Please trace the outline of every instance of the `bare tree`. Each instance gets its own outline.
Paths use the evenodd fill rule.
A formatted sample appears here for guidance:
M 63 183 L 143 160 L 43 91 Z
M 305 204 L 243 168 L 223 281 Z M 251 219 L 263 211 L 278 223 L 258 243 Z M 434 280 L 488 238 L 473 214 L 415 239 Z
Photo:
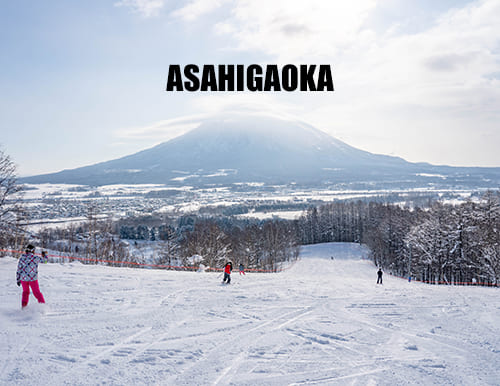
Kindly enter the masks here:
M 12 243 L 17 237 L 21 231 L 19 221 L 21 214 L 21 195 L 20 197 L 21 186 L 17 183 L 16 172 L 16 166 L 8 155 L 0 149 L 0 245 L 5 246 Z
M 87 217 L 88 235 L 86 249 L 86 258 L 97 258 L 97 239 L 96 234 L 97 236 L 97 205 L 93 202 L 89 202 L 87 205 Z
M 175 230 L 172 226 L 168 225 L 164 225 L 160 227 L 159 236 L 161 241 L 158 242 L 158 264 L 163 265 L 172 266 L 172 260 L 176 258 L 178 253 L 179 246 L 176 240 L 177 236 Z
M 232 250 L 228 236 L 222 230 L 216 222 L 209 219 L 196 221 L 193 231 L 187 233 L 186 237 L 182 244 L 183 252 L 184 264 L 188 264 L 188 258 L 194 255 L 199 255 L 203 257 L 203 264 L 210 267 L 221 267 L 231 254 Z

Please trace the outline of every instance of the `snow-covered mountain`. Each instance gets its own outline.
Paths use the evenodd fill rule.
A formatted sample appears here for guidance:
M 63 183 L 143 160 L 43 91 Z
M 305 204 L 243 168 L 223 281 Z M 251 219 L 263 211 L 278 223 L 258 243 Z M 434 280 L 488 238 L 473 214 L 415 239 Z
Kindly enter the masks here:
M 239 182 L 261 182 L 275 184 L 295 183 L 313 185 L 328 183 L 346 183 L 363 182 L 392 183 L 400 181 L 425 183 L 428 179 L 458 178 L 473 178 L 475 186 L 486 180 L 500 182 L 500 168 L 454 168 L 410 163 L 400 158 L 374 154 L 354 148 L 306 123 L 268 116 L 254 115 L 230 114 L 204 119 L 198 127 L 183 135 L 149 149 L 117 159 L 71 170 L 25 178 L 24 182 L 74 183 L 96 185 L 127 183 L 155 183 L 201 185 L 214 184 L 227 184 Z

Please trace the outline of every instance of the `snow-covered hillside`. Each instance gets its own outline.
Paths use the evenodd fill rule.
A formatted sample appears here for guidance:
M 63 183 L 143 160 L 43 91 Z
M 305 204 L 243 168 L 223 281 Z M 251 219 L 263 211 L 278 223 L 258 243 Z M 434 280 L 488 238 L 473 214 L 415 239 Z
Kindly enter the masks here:
M 47 301 L 46 306 L 38 305 L 32 296 L 27 310 L 20 310 L 20 290 L 15 284 L 16 259 L 8 257 L 0 259 L 0 385 L 97 384 L 119 385 L 136 384 L 181 385 L 330 385 L 340 384 L 379 385 L 411 384 L 500 385 L 500 293 L 498 288 L 432 286 L 419 283 L 412 283 L 385 275 L 383 285 L 376 285 L 376 268 L 365 257 L 367 251 L 355 244 L 323 244 L 302 248 L 302 258 L 287 271 L 277 274 L 250 274 L 240 276 L 234 271 L 232 285 L 222 286 L 219 273 L 197 273 L 86 266 L 79 264 L 48 264 L 40 267 L 40 287 Z

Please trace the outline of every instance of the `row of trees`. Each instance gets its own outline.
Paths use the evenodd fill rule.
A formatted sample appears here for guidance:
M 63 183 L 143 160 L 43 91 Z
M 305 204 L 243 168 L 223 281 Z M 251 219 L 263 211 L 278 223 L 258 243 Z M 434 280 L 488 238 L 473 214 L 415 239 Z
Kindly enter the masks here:
M 71 261 L 71 257 L 83 258 L 90 263 L 100 260 L 106 260 L 109 265 L 120 265 L 124 262 L 140 263 L 141 262 L 137 257 L 130 255 L 128 248 L 128 244 L 120 239 L 115 233 L 115 223 L 110 219 L 98 219 L 96 216 L 96 207 L 90 206 L 86 221 L 78 225 L 73 224 L 63 227 L 43 229 L 35 235 L 38 240 L 38 244 L 41 248 L 54 250 Z
M 469 282 L 474 281 L 500 285 L 500 193 L 488 192 L 480 203 L 468 202 L 458 206 L 435 204 L 418 223 L 414 225 L 404 239 L 406 248 L 400 255 L 407 255 L 410 272 L 416 272 L 423 280 L 449 283 L 454 282 Z
M 220 267 L 229 259 L 237 263 L 241 263 L 251 269 L 261 269 L 274 271 L 279 270 L 283 262 L 294 260 L 298 257 L 299 248 L 293 224 L 283 220 L 271 220 L 258 223 L 251 223 L 244 226 L 228 226 L 222 227 L 215 219 L 199 219 L 194 225 L 192 230 L 183 235 L 179 247 L 182 256 L 188 256 L 199 255 L 203 257 L 203 264 L 213 267 Z
M 294 226 L 291 222 L 282 220 L 272 220 L 261 222 L 239 221 L 226 218 L 210 218 L 195 216 L 182 217 L 178 219 L 164 219 L 163 223 L 155 225 L 150 220 L 143 224 L 140 219 L 123 221 L 114 222 L 109 219 L 97 219 L 93 208 L 89 208 L 87 221 L 79 225 L 71 225 L 65 228 L 45 229 L 39 233 L 41 247 L 58 250 L 68 255 L 85 257 L 91 263 L 98 259 L 106 259 L 110 265 L 119 265 L 123 262 L 143 263 L 173 266 L 195 266 L 222 267 L 229 259 L 250 269 L 259 269 L 275 271 L 280 269 L 283 262 L 297 259 L 299 249 Z M 149 245 L 154 245 L 155 252 L 147 256 L 131 253 L 128 247 L 130 241 L 139 247 L 144 240 Z M 191 258 L 197 256 L 196 261 Z
M 451 283 L 468 282 L 481 282 L 500 285 L 500 192 L 487 192 L 479 202 L 468 201 L 458 205 L 435 202 L 427 208 L 405 208 L 398 205 L 368 202 L 336 202 L 318 207 L 310 208 L 298 222 L 297 229 L 300 240 L 304 244 L 335 241 L 361 242 L 369 246 L 375 263 L 397 275 L 414 277 L 422 281 Z

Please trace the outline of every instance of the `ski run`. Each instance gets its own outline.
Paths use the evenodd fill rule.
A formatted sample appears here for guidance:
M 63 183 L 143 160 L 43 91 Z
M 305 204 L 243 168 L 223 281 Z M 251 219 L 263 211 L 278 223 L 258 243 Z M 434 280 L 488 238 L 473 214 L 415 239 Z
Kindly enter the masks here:
M 367 259 L 368 251 L 358 244 L 330 243 L 302 247 L 300 259 L 285 272 L 272 274 L 247 273 L 244 277 L 233 269 L 231 285 L 222 285 L 221 273 L 190 272 L 108 267 L 75 263 L 39 265 L 39 284 L 47 303 L 41 306 L 31 294 L 28 308 L 21 310 L 21 290 L 15 282 L 17 260 L 11 257 L 0 258 L 0 385 L 406 385 L 500 385 L 500 292 L 499 288 L 446 286 L 437 286 L 406 281 L 383 273 L 383 285 L 377 285 L 377 268 Z

